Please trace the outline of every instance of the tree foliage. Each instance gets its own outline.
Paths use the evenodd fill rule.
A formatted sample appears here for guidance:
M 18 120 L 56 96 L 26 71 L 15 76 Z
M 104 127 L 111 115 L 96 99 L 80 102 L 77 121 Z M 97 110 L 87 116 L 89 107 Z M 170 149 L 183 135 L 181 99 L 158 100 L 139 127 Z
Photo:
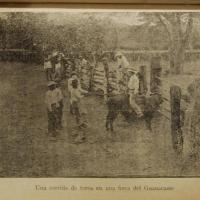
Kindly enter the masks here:
M 183 65 L 185 53 L 185 50 L 188 48 L 190 36 L 192 32 L 193 26 L 193 19 L 194 15 L 193 13 L 177 12 L 155 12 L 153 13 L 143 13 L 143 18 L 147 20 L 146 21 L 150 23 L 154 23 L 157 25 L 162 25 L 164 28 L 166 32 L 168 37 L 166 39 L 168 40 L 169 46 L 170 68 L 172 73 L 178 74 L 183 72 Z

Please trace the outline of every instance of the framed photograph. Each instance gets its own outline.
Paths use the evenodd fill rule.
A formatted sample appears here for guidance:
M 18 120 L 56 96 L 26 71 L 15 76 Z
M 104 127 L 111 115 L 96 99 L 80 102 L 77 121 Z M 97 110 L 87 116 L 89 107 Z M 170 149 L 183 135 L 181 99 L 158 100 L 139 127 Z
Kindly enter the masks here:
M 149 6 L 147 10 L 145 5 L 135 5 L 59 4 L 22 4 L 17 6 L 1 4 L 0 13 L 0 106 L 1 113 L 0 136 L 0 199 L 35 200 L 68 199 L 72 200 L 123 199 L 199 199 L 200 173 L 200 100 L 200 12 L 197 6 Z

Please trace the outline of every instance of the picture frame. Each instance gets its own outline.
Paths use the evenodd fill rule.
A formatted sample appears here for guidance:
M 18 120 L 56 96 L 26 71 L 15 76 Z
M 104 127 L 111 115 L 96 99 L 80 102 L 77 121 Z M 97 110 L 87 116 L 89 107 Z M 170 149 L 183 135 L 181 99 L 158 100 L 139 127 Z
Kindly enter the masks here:
M 37 178 L 15 177 L 7 178 L 9 177 L 0 178 L 0 197 L 3 199 L 18 199 L 23 200 L 28 199 L 32 200 L 39 199 L 49 200 L 58 199 L 70 199 L 74 200 L 97 199 L 136 199 L 185 199 L 189 198 L 193 200 L 198 199 L 200 182 L 198 176 L 189 176 L 185 177 L 173 176 L 160 177 L 146 176 L 136 176 L 130 177 L 128 176 L 110 177 L 106 175 L 101 177 L 91 176 L 84 177 L 79 176 L 60 177 L 42 177 Z M 112 11 L 124 10 L 129 11 L 135 11 L 139 10 L 148 11 L 152 10 L 156 12 L 160 10 L 165 11 L 173 11 L 177 10 L 181 12 L 182 10 L 187 11 L 199 11 L 200 6 L 198 4 L 199 2 L 195 0 L 182 2 L 177 0 L 176 2 L 172 1 L 164 2 L 150 1 L 152 2 L 138 1 L 133 2 L 128 0 L 122 3 L 119 1 L 108 1 L 104 2 L 92 1 L 83 2 L 77 1 L 68 1 L 68 2 L 60 0 L 56 2 L 51 0 L 47 1 L 40 1 L 34 0 L 30 3 L 25 0 L 17 1 L 11 0 L 13 1 L 1 2 L 1 10 L 8 12 L 17 9 L 20 13 L 24 10 L 39 10 L 42 12 L 46 9 L 58 11 L 62 9 L 70 10 L 83 9 L 87 11 L 91 9 L 95 10 L 98 9 Z M 102 4 L 96 4 L 98 3 L 104 3 Z

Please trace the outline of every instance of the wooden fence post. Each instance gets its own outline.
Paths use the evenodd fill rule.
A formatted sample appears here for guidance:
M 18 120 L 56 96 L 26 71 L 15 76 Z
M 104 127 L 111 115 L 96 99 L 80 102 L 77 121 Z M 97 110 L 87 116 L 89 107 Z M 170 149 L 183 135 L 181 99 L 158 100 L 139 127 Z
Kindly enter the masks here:
M 106 95 L 104 97 L 105 100 L 109 99 L 108 98 L 108 96 L 110 92 L 109 76 L 109 71 L 108 60 L 104 60 L 103 62 L 105 75 L 106 81 Z
M 95 64 L 91 65 L 90 66 L 90 75 L 89 86 L 89 90 L 90 92 L 93 91 L 94 87 L 94 71 L 97 65 L 97 61 L 96 56 L 93 52 L 92 54 L 92 60 L 94 61 L 91 61 Z
M 147 66 L 140 66 L 139 73 L 139 81 L 140 79 L 139 88 L 139 93 L 142 94 L 146 94 L 148 89 L 147 86 L 147 75 L 146 70 L 147 72 L 146 67 Z
M 172 142 L 174 150 L 178 153 L 180 153 L 182 152 L 183 144 L 183 137 L 181 127 L 181 118 L 180 116 L 181 112 L 180 108 L 181 98 L 181 88 L 178 86 L 171 86 L 170 89 L 170 95 L 171 113 L 171 128 Z
M 162 69 L 161 65 L 160 61 L 161 63 L 161 58 L 159 57 L 152 57 L 151 62 L 151 70 L 150 85 L 150 90 L 153 94 L 154 93 L 156 92 L 161 93 L 160 88 L 161 90 L 161 75 Z

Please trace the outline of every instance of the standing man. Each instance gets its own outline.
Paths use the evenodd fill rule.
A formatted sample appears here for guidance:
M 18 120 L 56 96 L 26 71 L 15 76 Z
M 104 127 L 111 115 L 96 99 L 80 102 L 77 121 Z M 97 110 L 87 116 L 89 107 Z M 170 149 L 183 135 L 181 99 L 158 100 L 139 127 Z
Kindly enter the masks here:
M 68 79 L 68 91 L 70 103 L 70 113 L 73 114 L 74 114 L 73 109 L 71 97 L 72 83 L 73 80 L 77 80 L 78 84 L 77 82 L 78 86 L 79 87 L 80 87 L 80 83 L 77 76 L 76 72 L 72 72 L 71 76 L 72 77 Z
M 55 65 L 55 76 L 56 80 L 57 78 L 62 79 L 62 65 L 61 60 L 62 60 L 60 56 L 59 56 L 57 60 L 57 63 Z
M 137 75 L 137 71 L 133 69 L 129 69 L 128 72 L 130 74 L 130 78 L 128 82 L 129 99 L 130 105 L 131 107 L 136 113 L 139 118 L 143 116 L 143 114 L 140 108 L 137 104 L 135 100 L 136 98 L 136 96 L 139 92 L 139 79 Z
M 87 94 L 87 91 L 81 90 L 80 86 L 79 88 L 78 80 L 77 79 L 73 79 L 75 80 L 72 80 L 71 97 L 71 104 L 73 108 L 74 113 L 76 120 L 78 126 L 86 126 L 84 125 L 88 126 L 85 123 L 85 119 L 82 119 L 83 115 L 82 115 L 83 113 L 85 118 L 86 111 L 82 112 L 83 108 L 81 104 L 81 99 L 83 98 L 83 94 Z
M 57 101 L 57 128 L 61 130 L 63 128 L 62 124 L 63 108 L 64 104 L 63 103 L 63 96 L 62 91 L 60 85 L 60 79 L 56 79 L 55 81 L 56 83 L 56 87 L 54 91 L 56 93 Z
M 44 59 L 44 70 L 46 74 L 46 77 L 47 81 L 52 81 L 52 67 L 51 60 L 51 56 L 50 55 Z
M 48 89 L 45 96 L 45 102 L 47 107 L 48 123 L 48 134 L 51 134 L 52 136 L 56 136 L 56 127 L 57 129 L 56 123 L 57 117 L 56 119 L 57 108 L 58 104 L 57 106 L 57 98 L 56 94 L 54 90 L 55 90 L 55 83 L 54 81 L 50 81 L 47 86 L 48 86 Z

